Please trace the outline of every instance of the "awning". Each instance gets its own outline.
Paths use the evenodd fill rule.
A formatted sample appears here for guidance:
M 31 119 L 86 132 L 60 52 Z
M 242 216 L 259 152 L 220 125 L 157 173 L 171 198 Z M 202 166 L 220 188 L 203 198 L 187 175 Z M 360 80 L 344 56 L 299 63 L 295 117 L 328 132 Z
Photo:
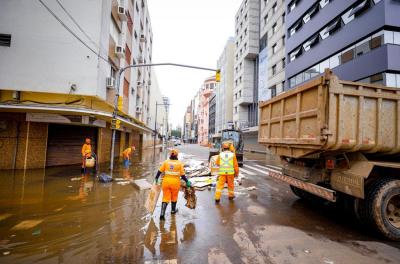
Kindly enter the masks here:
M 92 109 L 84 108 L 80 108 L 65 106 L 62 107 L 58 106 L 24 104 L 0 104 L 0 111 L 9 112 L 38 112 L 60 114 L 83 115 L 93 115 L 100 118 L 105 120 L 111 122 L 112 117 L 112 113 Z M 120 120 L 122 125 L 144 133 L 153 133 L 153 130 L 145 126 L 140 125 L 133 122 L 123 117 L 117 116 L 117 120 Z

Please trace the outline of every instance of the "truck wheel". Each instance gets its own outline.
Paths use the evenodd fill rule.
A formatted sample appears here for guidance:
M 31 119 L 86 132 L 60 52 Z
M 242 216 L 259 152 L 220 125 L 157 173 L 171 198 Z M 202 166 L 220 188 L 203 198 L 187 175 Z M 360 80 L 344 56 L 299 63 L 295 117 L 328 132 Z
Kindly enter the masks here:
M 384 179 L 379 179 L 368 194 L 366 201 L 368 206 L 367 211 L 368 216 L 374 226 L 386 237 L 390 239 L 400 241 L 400 180 L 393 178 L 382 178 Z

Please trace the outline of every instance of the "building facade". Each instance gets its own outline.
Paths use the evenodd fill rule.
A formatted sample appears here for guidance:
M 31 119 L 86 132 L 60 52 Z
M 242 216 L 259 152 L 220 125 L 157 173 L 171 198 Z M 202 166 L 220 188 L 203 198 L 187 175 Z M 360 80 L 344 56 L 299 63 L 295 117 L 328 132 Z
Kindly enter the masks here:
M 398 17 L 400 10 L 400 5 L 393 0 L 337 1 L 324 0 L 315 2 L 314 1 L 287 1 L 287 17 L 286 22 L 287 34 L 286 49 L 287 57 L 286 78 L 288 87 L 292 88 L 323 73 L 326 68 L 331 68 L 340 79 L 352 81 L 361 81 L 391 86 L 400 87 L 400 62 L 399 58 L 400 50 L 400 21 Z
M 210 98 L 209 101 L 209 117 L 208 132 L 209 142 L 211 142 L 210 139 L 216 132 L 215 126 L 216 122 L 216 95 L 217 94 L 213 93 Z
M 284 91 L 285 81 L 285 68 L 286 64 L 285 53 L 285 40 L 286 36 L 285 19 L 285 14 L 286 6 L 284 0 L 262 0 L 260 8 L 260 52 L 258 60 L 259 74 L 259 95 L 259 101 L 264 101 L 269 99 Z
M 204 82 L 199 92 L 200 96 L 200 100 L 198 106 L 198 142 L 200 145 L 207 146 L 208 144 L 208 140 L 209 110 L 209 100 L 212 95 L 215 88 L 216 83 L 215 76 L 214 76 L 207 78 Z
M 80 149 L 85 137 L 91 137 L 99 162 L 106 162 L 110 160 L 111 140 L 111 125 L 117 88 L 117 71 L 126 65 L 151 62 L 152 46 L 152 31 L 146 0 L 121 1 L 113 0 L 99 3 L 87 0 L 80 1 L 76 0 L 57 2 L 48 1 L 43 3 L 18 0 L 16 1 L 0 1 L 0 83 L 1 134 L 8 142 L 5 151 L 11 154 L 0 162 L 0 167 L 8 169 L 33 168 L 80 163 Z M 119 110 L 116 118 L 121 124 L 116 133 L 115 157 L 120 156 L 122 149 L 133 143 L 139 147 L 146 144 L 151 137 L 152 131 L 148 126 L 150 122 L 151 72 L 149 68 L 133 68 L 124 72 L 120 79 L 119 96 Z M 35 158 L 27 158 L 28 153 L 36 153 Z M 14 19 L 17 13 L 20 19 Z
M 246 128 L 258 126 L 258 90 L 257 86 L 258 74 L 257 58 L 259 50 L 259 16 L 260 4 L 259 0 L 244 0 L 241 5 L 235 17 L 235 46 L 234 69 L 233 112 L 233 120 L 236 128 Z
M 224 50 L 220 56 L 217 63 L 217 68 L 220 69 L 220 75 L 221 73 L 220 81 L 216 85 L 215 93 L 216 95 L 215 102 L 216 100 L 216 104 L 215 129 L 215 133 L 218 134 L 227 127 L 228 122 L 233 122 L 233 100 L 234 78 L 234 64 L 235 42 L 233 36 L 227 40 Z

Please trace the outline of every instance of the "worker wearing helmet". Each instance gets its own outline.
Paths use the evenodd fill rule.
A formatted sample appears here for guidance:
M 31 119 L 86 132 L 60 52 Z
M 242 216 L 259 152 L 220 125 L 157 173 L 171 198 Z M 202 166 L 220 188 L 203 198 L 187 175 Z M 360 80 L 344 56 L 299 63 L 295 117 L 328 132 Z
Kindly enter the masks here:
M 191 182 L 186 178 L 183 163 L 178 160 L 178 151 L 174 149 L 170 151 L 170 158 L 162 163 L 158 171 L 155 179 L 157 184 L 159 183 L 159 178 L 162 172 L 164 175 L 162 185 L 163 194 L 161 212 L 160 216 L 160 220 L 165 220 L 165 212 L 169 202 L 171 202 L 171 214 L 174 214 L 178 211 L 176 207 L 180 185 L 180 178 L 186 182 L 186 186 L 189 187 L 191 186 Z
M 221 193 L 225 183 L 226 181 L 228 185 L 228 192 L 229 200 L 234 200 L 234 177 L 238 177 L 239 169 L 238 164 L 236 156 L 234 152 L 230 151 L 230 144 L 226 142 L 222 144 L 222 149 L 221 153 L 217 156 L 216 164 L 219 165 L 218 180 L 216 188 L 215 197 L 215 202 L 218 203 L 220 202 Z
M 86 166 L 85 167 L 86 158 L 88 158 L 92 157 L 91 140 L 90 138 L 86 138 L 81 150 L 82 158 L 82 172 L 84 171 Z
M 131 156 L 135 150 L 135 146 L 133 144 L 132 146 L 125 149 L 122 153 L 123 157 L 123 161 L 124 167 L 128 167 L 130 163 Z

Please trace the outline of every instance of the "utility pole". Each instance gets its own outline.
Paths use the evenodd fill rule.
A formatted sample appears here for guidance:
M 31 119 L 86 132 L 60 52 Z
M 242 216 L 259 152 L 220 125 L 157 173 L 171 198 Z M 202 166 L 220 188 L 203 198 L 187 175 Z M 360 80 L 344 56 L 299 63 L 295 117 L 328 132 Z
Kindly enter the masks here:
M 114 110 L 112 119 L 116 121 L 118 114 L 119 109 L 118 108 L 118 102 L 121 79 L 125 70 L 132 68 L 144 67 L 165 66 L 170 66 L 188 68 L 201 70 L 212 71 L 216 73 L 216 80 L 219 81 L 220 79 L 220 70 L 216 69 L 201 67 L 189 65 L 172 63 L 155 63 L 153 64 L 142 64 L 128 65 L 120 69 L 117 74 L 116 83 L 116 92 L 114 102 Z M 116 127 L 112 128 L 112 137 L 111 148 L 110 167 L 110 171 L 113 172 L 114 163 L 114 159 L 115 143 Z M 157 102 L 156 104 L 156 115 L 157 113 Z M 155 130 L 155 137 L 157 132 Z M 155 145 L 154 147 L 154 153 L 155 151 Z M 155 127 L 156 129 L 156 124 Z

